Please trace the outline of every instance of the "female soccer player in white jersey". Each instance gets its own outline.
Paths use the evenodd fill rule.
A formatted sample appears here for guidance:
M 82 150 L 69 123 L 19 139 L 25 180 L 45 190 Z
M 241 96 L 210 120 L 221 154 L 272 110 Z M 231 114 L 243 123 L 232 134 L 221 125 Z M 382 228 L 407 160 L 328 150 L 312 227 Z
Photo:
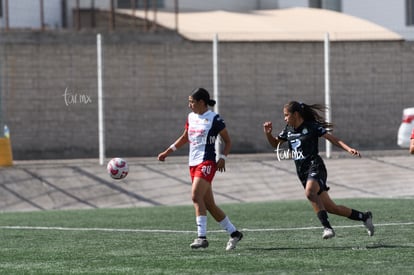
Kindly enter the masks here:
M 208 242 L 206 237 L 207 229 L 207 211 L 211 214 L 216 221 L 219 222 L 220 226 L 230 234 L 230 238 L 226 246 L 226 250 L 231 250 L 235 248 L 237 243 L 242 239 L 243 233 L 239 232 L 222 210 L 216 205 L 213 194 L 212 187 L 212 181 L 217 169 L 221 172 L 225 171 L 225 160 L 230 151 L 231 145 L 231 140 L 224 123 L 220 116 L 209 109 L 208 106 L 214 106 L 216 102 L 210 98 L 208 91 L 203 88 L 196 88 L 189 98 L 189 106 L 192 111 L 188 116 L 183 134 L 168 148 L 163 152 L 158 155 L 158 160 L 163 161 L 168 155 L 188 142 L 189 144 L 189 158 L 190 174 L 192 181 L 192 198 L 195 210 L 198 238 L 189 246 L 195 249 L 208 247 Z M 216 163 L 215 140 L 219 134 L 224 142 L 223 152 L 219 155 L 219 159 Z
M 268 141 L 274 148 L 278 148 L 279 144 L 287 141 L 294 160 L 298 176 L 305 190 L 305 194 L 312 206 L 324 228 L 323 234 L 323 238 L 326 239 L 334 237 L 335 233 L 328 220 L 327 212 L 346 217 L 353 220 L 362 221 L 367 229 L 369 237 L 374 234 L 374 227 L 372 221 L 372 213 L 368 211 L 364 213 L 341 205 L 336 205 L 331 199 L 328 193 L 329 188 L 326 183 L 327 177 L 327 172 L 323 161 L 318 152 L 318 138 L 323 137 L 336 146 L 350 153 L 351 155 L 360 157 L 360 153 L 343 142 L 329 132 L 333 125 L 325 120 L 317 111 L 323 111 L 325 107 L 317 104 L 310 105 L 293 101 L 284 106 L 284 119 L 287 125 L 277 137 L 272 136 L 272 123 L 269 121 L 264 123 L 264 132 Z

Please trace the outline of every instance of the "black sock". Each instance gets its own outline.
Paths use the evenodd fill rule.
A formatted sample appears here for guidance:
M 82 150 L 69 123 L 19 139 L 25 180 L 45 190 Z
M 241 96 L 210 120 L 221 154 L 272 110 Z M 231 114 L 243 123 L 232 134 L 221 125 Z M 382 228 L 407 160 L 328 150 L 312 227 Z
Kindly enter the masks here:
M 242 234 L 238 231 L 237 230 L 231 234 L 230 237 L 234 238 L 235 237 L 240 237 Z
M 206 236 L 198 236 L 198 238 L 203 239 L 207 239 Z
M 352 209 L 351 215 L 348 218 L 352 220 L 363 221 L 367 220 L 366 219 L 366 215 L 363 213 L 359 211 Z
M 332 229 L 332 228 L 328 220 L 327 210 L 326 212 L 326 210 L 322 210 L 318 212 L 317 215 L 320 221 L 324 228 L 328 228 Z

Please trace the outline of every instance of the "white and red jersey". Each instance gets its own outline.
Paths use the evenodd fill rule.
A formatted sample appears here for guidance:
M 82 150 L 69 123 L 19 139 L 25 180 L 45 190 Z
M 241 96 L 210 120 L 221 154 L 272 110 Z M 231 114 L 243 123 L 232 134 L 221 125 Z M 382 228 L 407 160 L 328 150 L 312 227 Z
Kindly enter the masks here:
M 188 132 L 189 148 L 189 165 L 192 166 L 198 165 L 204 161 L 209 160 L 215 161 L 216 156 L 215 149 L 215 143 L 217 136 L 225 127 L 224 121 L 220 117 L 219 115 L 208 109 L 204 114 L 200 115 L 193 112 L 188 115 L 187 121 L 185 126 Z

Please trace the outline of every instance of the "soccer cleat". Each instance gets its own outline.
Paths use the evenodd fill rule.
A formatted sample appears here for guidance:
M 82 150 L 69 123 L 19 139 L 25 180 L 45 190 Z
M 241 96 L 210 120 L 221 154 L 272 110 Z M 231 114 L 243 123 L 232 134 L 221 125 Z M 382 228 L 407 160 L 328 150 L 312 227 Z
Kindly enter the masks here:
M 207 240 L 207 239 L 202 238 L 198 238 L 194 240 L 193 243 L 190 244 L 190 247 L 194 249 L 203 248 L 207 248 L 209 245 L 208 241 Z
M 369 236 L 373 236 L 374 234 L 375 229 L 372 220 L 372 213 L 369 211 L 365 213 L 365 214 L 367 218 L 363 223 L 367 230 Z
M 232 250 L 236 248 L 236 244 L 243 238 L 243 234 L 241 232 L 237 231 L 236 231 L 232 233 L 230 238 L 228 242 L 227 241 L 226 251 L 228 251 Z
M 335 236 L 335 233 L 333 229 L 331 228 L 326 228 L 328 227 L 324 228 L 323 235 L 323 237 L 322 235 L 323 239 L 327 239 L 331 238 Z

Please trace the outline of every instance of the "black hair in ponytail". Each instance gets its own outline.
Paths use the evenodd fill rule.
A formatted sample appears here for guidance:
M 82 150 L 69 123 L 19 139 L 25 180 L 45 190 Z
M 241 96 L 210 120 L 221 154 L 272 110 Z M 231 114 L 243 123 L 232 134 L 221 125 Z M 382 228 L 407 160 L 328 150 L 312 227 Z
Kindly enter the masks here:
M 204 101 L 206 105 L 210 106 L 214 106 L 216 103 L 216 101 L 210 98 L 209 92 L 206 89 L 202 88 L 197 88 L 193 90 L 192 95 L 191 95 L 193 99 L 197 101 L 202 100 Z
M 291 113 L 298 112 L 305 121 L 311 121 L 316 122 L 320 124 L 329 131 L 332 131 L 333 125 L 332 123 L 326 121 L 324 117 L 318 113 L 324 111 L 328 108 L 325 106 L 320 104 L 316 104 L 310 105 L 303 103 L 295 101 L 291 101 L 284 106 L 290 114 Z

